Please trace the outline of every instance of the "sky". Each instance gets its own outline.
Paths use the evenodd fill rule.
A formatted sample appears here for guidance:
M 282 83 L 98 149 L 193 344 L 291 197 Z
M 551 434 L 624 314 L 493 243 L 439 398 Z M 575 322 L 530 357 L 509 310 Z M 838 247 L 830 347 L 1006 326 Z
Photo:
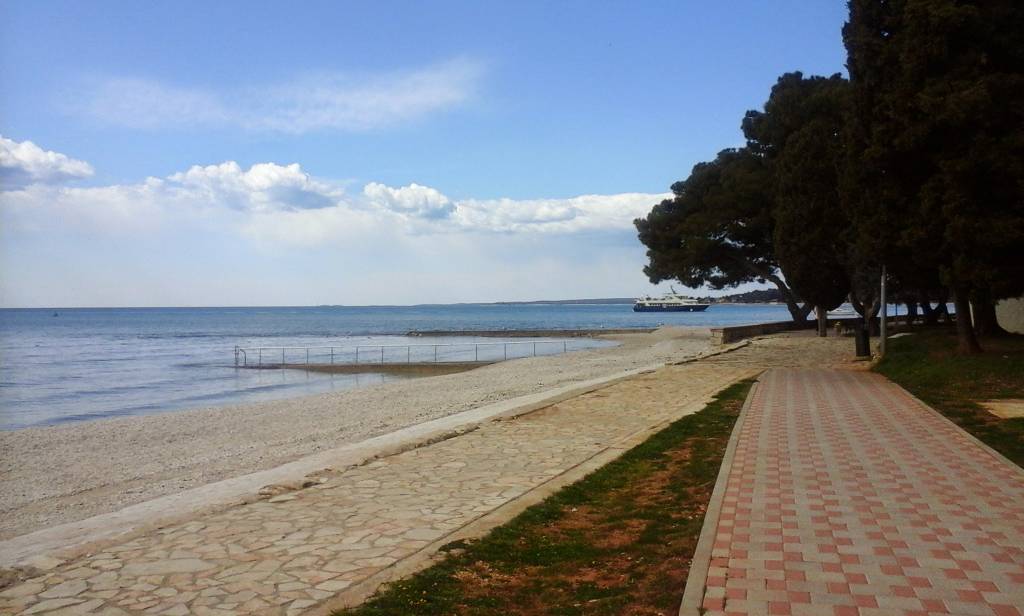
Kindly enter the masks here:
M 740 121 L 746 110 L 761 107 L 778 75 L 793 70 L 826 75 L 845 70 L 840 31 L 847 12 L 841 0 L 578 2 L 54 2 L 0 2 L 0 307 L 400 304 L 634 296 L 657 291 L 641 272 L 647 258 L 632 226 L 699 162 L 743 143 Z

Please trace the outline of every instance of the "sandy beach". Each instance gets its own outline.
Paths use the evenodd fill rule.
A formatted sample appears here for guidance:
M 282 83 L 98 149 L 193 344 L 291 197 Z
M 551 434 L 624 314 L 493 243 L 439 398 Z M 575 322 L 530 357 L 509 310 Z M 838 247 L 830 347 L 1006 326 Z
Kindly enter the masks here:
M 376 386 L 278 401 L 181 411 L 148 416 L 101 420 L 0 433 L 0 539 L 7 539 L 39 529 L 121 509 L 126 506 L 223 479 L 270 468 L 322 451 L 486 404 L 660 362 L 676 361 L 708 350 L 708 330 L 700 328 L 663 328 L 653 333 L 608 335 L 620 346 L 503 362 L 456 374 L 406 380 Z

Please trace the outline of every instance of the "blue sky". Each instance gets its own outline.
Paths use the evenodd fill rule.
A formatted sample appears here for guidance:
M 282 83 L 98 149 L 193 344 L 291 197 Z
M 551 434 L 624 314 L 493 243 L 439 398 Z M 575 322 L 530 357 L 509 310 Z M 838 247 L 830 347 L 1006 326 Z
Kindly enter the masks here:
M 645 257 L 629 221 L 646 211 L 696 163 L 743 141 L 738 126 L 745 110 L 761 106 L 779 73 L 794 70 L 823 75 L 843 70 L 842 26 L 846 3 L 806 0 L 799 2 L 465 2 L 144 3 L 10 2 L 0 3 L 0 242 L 0 301 L 1 305 L 196 305 L 449 302 L 634 295 L 652 290 L 641 271 Z

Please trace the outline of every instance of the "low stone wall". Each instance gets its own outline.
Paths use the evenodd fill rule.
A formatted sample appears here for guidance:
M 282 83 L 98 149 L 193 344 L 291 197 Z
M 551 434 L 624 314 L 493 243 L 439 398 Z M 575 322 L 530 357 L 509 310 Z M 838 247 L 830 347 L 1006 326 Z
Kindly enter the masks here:
M 750 325 L 716 328 L 711 328 L 711 339 L 713 344 L 726 344 L 753 337 L 813 327 L 814 321 L 809 321 L 807 326 L 791 321 L 764 323 Z
M 753 337 L 791 331 L 803 330 L 816 328 L 818 322 L 812 318 L 802 323 L 790 321 L 764 323 L 749 325 L 718 328 L 711 328 L 711 339 L 713 344 L 726 344 Z M 850 317 L 848 318 L 832 318 L 828 319 L 829 328 L 833 328 L 838 323 L 842 323 L 852 329 L 863 323 L 862 317 Z M 895 325 L 901 320 L 905 320 L 904 316 L 898 317 L 889 316 L 889 323 Z

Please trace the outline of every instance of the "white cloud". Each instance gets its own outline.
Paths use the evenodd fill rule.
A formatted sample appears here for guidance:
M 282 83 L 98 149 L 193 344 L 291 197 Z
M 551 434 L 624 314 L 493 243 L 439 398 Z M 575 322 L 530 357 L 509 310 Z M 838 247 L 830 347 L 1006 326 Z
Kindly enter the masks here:
M 342 191 L 326 183 L 314 180 L 302 170 L 299 164 L 279 165 L 272 163 L 253 164 L 246 172 L 233 160 L 218 165 L 202 166 L 193 166 L 189 170 L 171 175 L 166 180 L 174 190 L 191 193 L 213 205 L 257 212 L 279 210 L 317 209 L 333 206 L 341 199 Z
M 317 209 L 299 209 L 264 211 L 255 213 L 239 221 L 237 228 L 241 234 L 265 247 L 280 247 L 304 249 L 321 247 L 333 244 L 347 247 L 354 255 L 358 253 L 358 248 L 382 233 L 391 234 L 398 231 L 374 213 L 353 208 L 344 202 L 332 207 Z
M 457 202 L 454 218 L 461 227 L 469 229 L 505 232 L 526 232 L 569 233 L 589 231 L 633 230 L 633 219 L 647 214 L 653 206 L 669 194 L 631 193 L 607 195 L 585 195 L 562 199 L 513 200 L 509 199 L 481 200 L 467 200 Z
M 38 183 L 51 184 L 93 176 L 93 168 L 86 162 L 74 159 L 60 153 L 44 150 L 30 141 L 17 142 L 0 136 L 0 190 L 8 190 Z
M 522 232 L 567 233 L 598 231 L 633 230 L 633 219 L 647 214 L 655 203 L 670 196 L 669 194 L 627 193 L 608 195 L 588 195 L 559 199 L 535 199 L 519 200 L 506 198 L 485 200 L 471 199 L 453 201 L 436 189 L 414 183 L 397 189 L 376 182 L 364 186 L 363 195 L 370 205 L 398 215 L 413 225 L 416 232 L 463 231 L 514 233 Z
M 149 179 L 141 183 L 88 188 L 73 188 L 36 184 L 21 190 L 0 194 L 0 209 L 5 226 L 14 230 L 25 228 L 62 230 L 77 233 L 99 232 L 107 234 L 159 229 L 175 210 L 173 196 L 166 193 L 164 185 L 160 180 Z
M 324 129 L 351 131 L 371 130 L 406 122 L 460 105 L 473 96 L 483 73 L 482 64 L 466 60 L 455 60 L 416 70 L 373 75 L 327 73 L 307 74 L 283 83 L 261 84 L 230 90 L 179 87 L 145 79 L 113 78 L 90 84 L 73 110 L 109 124 L 148 129 L 184 127 L 231 127 L 249 130 L 301 133 Z
M 168 126 L 207 126 L 231 121 L 231 115 L 216 94 L 199 90 L 192 90 L 143 79 L 129 78 L 110 78 L 90 85 L 85 92 L 72 103 L 73 110 L 110 124 L 142 129 L 152 129 Z
M 229 161 L 219 165 L 197 166 L 164 178 L 148 178 L 140 183 L 81 188 L 34 184 L 0 195 L 0 211 L 7 226 L 39 228 L 49 225 L 86 228 L 105 233 L 135 232 L 168 224 L 205 224 L 210 226 L 244 228 L 252 218 L 269 213 L 336 208 L 342 201 L 343 191 L 328 183 L 312 179 L 298 164 L 282 165 L 271 163 L 255 164 L 245 171 L 235 162 Z
M 561 199 L 451 199 L 437 189 L 414 183 L 396 188 L 371 181 L 358 193 L 348 196 L 337 184 L 310 176 L 297 164 L 258 163 L 244 169 L 234 161 L 208 166 L 196 166 L 160 179 L 152 177 L 138 183 L 91 187 L 71 187 L 55 185 L 52 178 L 91 174 L 91 166 L 25 142 L 7 148 L 22 163 L 36 182 L 1 193 L 0 209 L 3 225 L 13 229 L 63 228 L 75 232 L 130 233 L 170 226 L 187 226 L 237 234 L 269 245 L 320 246 L 341 238 L 372 235 L 377 230 L 408 236 L 496 233 L 533 235 L 633 231 L 632 220 L 645 213 L 666 194 L 628 193 L 608 195 L 586 195 Z
M 398 188 L 394 188 L 378 183 L 368 183 L 363 190 L 363 194 L 372 204 L 401 214 L 430 219 L 448 218 L 455 209 L 455 205 L 444 195 L 436 189 L 413 183 L 408 186 Z
M 134 183 L 78 188 L 40 181 L 0 193 L 0 305 L 199 305 L 408 302 L 621 295 L 646 286 L 642 274 L 643 254 L 631 222 L 667 195 L 639 193 L 580 196 L 562 199 L 453 199 L 434 188 L 418 184 L 394 187 L 372 182 L 350 195 L 330 180 L 311 176 L 298 164 L 259 163 L 246 168 L 231 160 L 217 165 L 197 166 L 160 178 L 153 177 Z

